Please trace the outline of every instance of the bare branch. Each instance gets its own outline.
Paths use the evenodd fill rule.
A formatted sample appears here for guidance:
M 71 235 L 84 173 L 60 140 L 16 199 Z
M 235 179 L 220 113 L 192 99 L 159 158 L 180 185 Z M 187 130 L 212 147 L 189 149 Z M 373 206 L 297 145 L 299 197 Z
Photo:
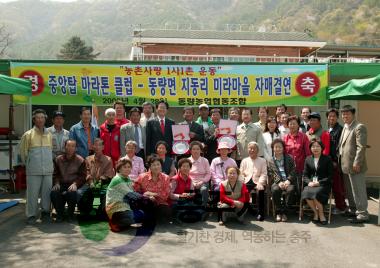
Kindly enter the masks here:
M 5 25 L 0 25 L 0 56 L 4 54 L 5 51 L 10 44 L 11 40 L 10 35 L 11 37 L 10 33 L 6 31 L 6 29 Z

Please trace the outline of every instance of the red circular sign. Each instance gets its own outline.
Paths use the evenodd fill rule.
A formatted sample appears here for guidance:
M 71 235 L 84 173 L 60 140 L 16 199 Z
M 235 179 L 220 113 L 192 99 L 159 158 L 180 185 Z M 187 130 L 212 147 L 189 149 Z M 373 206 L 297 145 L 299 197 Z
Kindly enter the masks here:
M 314 95 L 319 91 L 320 87 L 320 81 L 318 77 L 313 73 L 310 72 L 306 72 L 299 75 L 296 80 L 296 89 L 298 93 L 302 96 L 306 97 L 310 97 Z
M 27 70 L 23 72 L 22 72 L 19 77 L 21 78 L 28 79 L 32 81 L 32 95 L 35 96 L 36 96 L 42 93 L 44 89 L 44 80 L 42 76 L 37 72 L 33 70 Z

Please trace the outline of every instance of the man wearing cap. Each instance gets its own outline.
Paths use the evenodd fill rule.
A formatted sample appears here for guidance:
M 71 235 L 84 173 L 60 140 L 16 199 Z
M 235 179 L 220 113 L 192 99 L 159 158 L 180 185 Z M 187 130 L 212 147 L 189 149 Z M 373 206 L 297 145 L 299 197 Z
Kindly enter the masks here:
M 341 166 L 349 204 L 350 211 L 346 214 L 353 217 L 350 222 L 355 223 L 362 223 L 369 220 L 367 194 L 365 178 L 365 173 L 367 169 L 366 158 L 365 154 L 367 146 L 367 129 L 363 124 L 356 121 L 355 114 L 356 110 L 350 105 L 345 105 L 341 111 L 342 115 L 342 119 L 344 123 L 344 127 L 340 139 L 338 147 L 339 147 L 339 161 Z
M 322 126 L 321 125 L 321 118 L 320 114 L 316 112 L 312 112 L 309 116 L 309 122 L 310 128 L 306 133 L 306 134 L 311 142 L 312 139 L 316 139 L 321 141 L 325 147 L 322 153 L 325 155 L 329 155 L 330 153 L 330 135 L 328 131 L 323 130 Z
M 53 124 L 51 127 L 47 128 L 48 131 L 52 134 L 53 158 L 57 157 L 59 155 L 64 154 L 64 146 L 65 142 L 69 139 L 69 131 L 63 128 L 65 115 L 62 111 L 54 111 L 52 120 Z
M 210 117 L 209 116 L 209 106 L 206 104 L 204 103 L 199 106 L 199 116 L 196 121 L 196 123 L 200 124 L 203 128 L 204 132 L 208 131 L 209 127 L 213 125 L 213 123 Z
M 106 121 L 100 126 L 100 137 L 103 141 L 104 145 L 103 153 L 111 158 L 113 162 L 113 166 L 115 167 L 117 162 L 120 157 L 120 126 L 116 122 L 116 111 L 112 108 L 108 108 L 105 112 Z

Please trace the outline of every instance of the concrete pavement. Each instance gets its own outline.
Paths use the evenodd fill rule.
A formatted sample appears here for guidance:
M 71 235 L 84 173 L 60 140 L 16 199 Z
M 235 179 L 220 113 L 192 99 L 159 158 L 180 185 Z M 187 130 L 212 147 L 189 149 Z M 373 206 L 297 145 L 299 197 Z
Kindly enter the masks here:
M 274 223 L 272 217 L 263 222 L 256 222 L 252 216 L 247 217 L 247 222 L 243 225 L 233 221 L 225 226 L 219 226 L 214 215 L 207 221 L 191 224 L 157 226 L 151 236 L 149 230 L 133 229 L 117 234 L 109 231 L 107 223 L 103 222 L 84 223 L 80 222 L 55 224 L 51 223 L 40 223 L 30 227 L 25 224 L 24 211 L 26 205 L 22 204 L 0 213 L 0 267 L 7 267 L 202 267 L 368 267 L 380 267 L 380 230 L 377 221 L 378 204 L 369 200 L 371 218 L 369 223 L 358 225 L 349 224 L 342 216 L 333 216 L 331 225 L 319 227 L 307 220 L 299 222 L 296 215 L 291 216 L 288 223 Z

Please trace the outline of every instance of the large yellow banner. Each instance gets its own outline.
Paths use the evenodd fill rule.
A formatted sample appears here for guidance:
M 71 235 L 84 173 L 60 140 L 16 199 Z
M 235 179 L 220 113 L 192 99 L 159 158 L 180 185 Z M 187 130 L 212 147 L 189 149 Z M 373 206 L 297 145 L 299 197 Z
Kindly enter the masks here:
M 40 105 L 86 105 L 93 102 L 99 105 L 109 105 L 119 99 L 129 106 L 141 105 L 145 100 L 154 103 L 162 99 L 166 100 L 171 106 L 186 106 L 199 105 L 203 103 L 214 106 L 271 106 L 283 103 L 290 105 L 325 105 L 328 82 L 327 65 L 309 64 L 298 65 L 280 64 L 273 65 L 231 64 L 161 64 L 133 62 L 120 64 L 95 63 L 91 64 L 55 63 L 11 62 L 11 76 L 31 79 L 33 86 L 33 92 L 32 103 Z M 26 98 L 19 96 L 15 96 L 15 103 L 27 103 Z

